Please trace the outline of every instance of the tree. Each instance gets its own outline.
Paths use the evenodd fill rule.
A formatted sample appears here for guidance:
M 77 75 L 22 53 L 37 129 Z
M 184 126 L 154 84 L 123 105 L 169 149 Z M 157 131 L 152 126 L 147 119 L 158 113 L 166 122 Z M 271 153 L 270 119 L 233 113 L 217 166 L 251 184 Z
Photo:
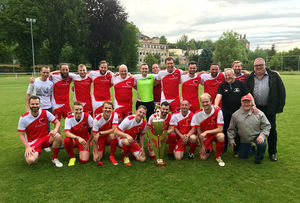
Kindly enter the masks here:
M 276 54 L 275 45 L 276 44 L 272 44 L 272 46 L 270 50 L 268 50 L 268 55 L 270 58 Z
M 146 57 L 145 58 L 145 63 L 149 66 L 147 67 L 152 67 L 153 64 L 159 64 L 160 60 L 159 62 L 158 60 L 155 56 L 150 53 L 147 53 Z
M 177 44 L 177 48 L 181 49 L 186 50 L 188 41 L 188 36 L 186 35 L 182 35 L 178 41 L 177 39 L 177 43 L 175 44 Z
M 167 38 L 165 36 L 161 36 L 160 39 L 160 44 L 167 44 L 168 42 L 167 43 Z
M 208 70 L 213 61 L 212 59 L 213 55 L 213 53 L 211 49 L 209 48 L 211 47 L 205 47 L 202 52 L 199 56 L 199 58 L 198 62 L 199 70 L 203 71 L 204 70 Z
M 220 38 L 216 41 L 215 46 L 214 56 L 213 57 L 214 61 L 219 63 L 221 67 L 226 68 L 231 67 L 232 62 L 236 60 L 245 61 L 247 60 L 246 48 L 244 43 L 240 40 L 239 39 L 239 34 L 235 32 L 232 31 L 228 32 L 224 32 Z

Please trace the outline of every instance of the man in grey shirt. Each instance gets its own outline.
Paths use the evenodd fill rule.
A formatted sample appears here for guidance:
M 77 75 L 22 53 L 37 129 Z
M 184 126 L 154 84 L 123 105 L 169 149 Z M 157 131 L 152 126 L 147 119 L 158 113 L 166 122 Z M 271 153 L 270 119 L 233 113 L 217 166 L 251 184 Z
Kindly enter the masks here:
M 249 158 L 254 152 L 255 154 L 255 163 L 259 165 L 264 157 L 264 155 L 267 147 L 266 143 L 266 139 L 270 132 L 271 125 L 264 113 L 258 109 L 258 114 L 254 114 L 251 110 L 252 105 L 252 98 L 247 95 L 241 98 L 241 108 L 235 112 L 232 116 L 229 127 L 227 132 L 228 134 L 229 143 L 233 148 L 235 145 L 234 137 L 238 134 L 240 137 L 240 147 L 238 152 L 239 158 Z M 257 148 L 256 153 L 255 151 L 255 147 L 250 144 L 255 143 Z

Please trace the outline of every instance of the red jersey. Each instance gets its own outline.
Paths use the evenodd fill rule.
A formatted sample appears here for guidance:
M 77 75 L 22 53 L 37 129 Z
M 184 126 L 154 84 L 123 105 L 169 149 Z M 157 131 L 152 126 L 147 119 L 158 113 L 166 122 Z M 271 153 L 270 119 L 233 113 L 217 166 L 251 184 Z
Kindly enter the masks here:
M 243 73 L 242 72 L 239 76 L 235 75 L 233 76 L 235 76 L 235 80 L 240 80 L 238 81 L 244 82 L 246 78 L 245 74 Z
M 99 133 L 100 131 L 104 131 L 112 129 L 113 124 L 114 125 L 118 125 L 118 117 L 117 113 L 114 112 L 113 111 L 108 120 L 105 120 L 102 113 L 97 116 L 96 117 L 93 122 L 93 130 L 91 130 L 95 133 Z
M 136 137 L 138 134 L 143 135 L 146 133 L 147 122 L 143 119 L 138 123 L 136 122 L 135 115 L 130 115 L 132 116 L 127 116 L 118 127 L 118 131 L 119 130 L 125 133 L 130 135 L 135 141 Z
M 106 72 L 107 73 L 103 75 L 99 72 L 101 71 L 91 71 L 88 75 L 92 80 L 93 81 L 92 96 L 93 101 L 109 101 L 111 100 L 110 91 L 111 85 L 112 87 L 111 81 L 112 75 L 111 77 L 110 73 Z
M 191 78 L 188 74 L 181 76 L 182 92 L 182 99 L 185 100 L 189 101 L 189 103 L 198 103 L 199 105 L 199 86 L 201 83 L 201 76 L 195 74 L 194 77 Z
M 173 114 L 170 122 L 170 126 L 174 126 L 175 127 L 179 130 L 181 134 L 186 134 L 190 131 L 192 127 L 191 128 L 191 123 L 194 113 L 193 113 L 190 111 L 187 112 L 189 113 L 185 116 L 182 115 L 181 111 L 179 111 Z
M 158 85 L 153 88 L 153 90 L 154 102 L 159 103 L 160 103 L 161 99 L 161 86 L 162 88 L 161 83 L 158 84 Z M 158 75 L 157 73 L 156 75 Z
M 28 112 L 22 115 L 19 120 L 18 127 L 18 131 L 21 132 L 25 132 L 26 134 L 26 138 L 28 142 L 30 145 L 37 141 L 38 138 L 41 138 L 48 135 L 47 122 L 49 121 L 53 123 L 56 119 L 53 114 L 46 110 L 42 110 L 40 109 L 38 114 L 39 115 L 35 117 L 30 113 Z
M 89 127 L 92 128 L 93 126 L 93 120 L 90 114 L 83 112 L 80 120 L 78 122 L 75 118 L 74 114 L 68 116 L 65 121 L 65 131 L 69 131 L 73 134 L 82 138 L 86 141 L 89 139 Z
M 91 98 L 90 91 L 91 87 L 92 79 L 86 76 L 85 78 L 81 78 L 79 75 L 75 75 L 77 76 L 74 79 L 74 90 L 75 88 L 74 95 L 74 100 L 83 103 L 89 103 L 91 102 Z
M 120 75 L 112 78 L 112 83 L 114 86 L 114 103 L 115 109 L 125 106 L 127 106 L 131 107 L 132 105 L 132 89 L 134 85 L 134 78 L 132 77 L 126 76 L 126 78 L 124 80 Z
M 202 74 L 201 77 L 201 84 L 205 85 L 204 86 L 204 92 L 210 94 L 212 103 L 213 105 L 217 94 L 218 88 L 221 83 L 225 82 L 225 77 L 223 73 L 218 73 L 218 75 L 214 78 L 210 75 L 212 74 Z M 221 107 L 221 103 L 220 101 L 220 105 Z

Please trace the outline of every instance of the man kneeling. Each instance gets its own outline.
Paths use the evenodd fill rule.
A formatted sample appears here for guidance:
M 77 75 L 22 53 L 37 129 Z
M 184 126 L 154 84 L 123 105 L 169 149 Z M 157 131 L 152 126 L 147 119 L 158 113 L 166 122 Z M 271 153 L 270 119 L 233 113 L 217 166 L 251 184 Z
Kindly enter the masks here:
M 89 113 L 83 112 L 83 104 L 80 102 L 74 102 L 73 110 L 73 114 L 67 117 L 65 121 L 65 133 L 66 137 L 64 140 L 64 147 L 66 151 L 70 158 L 68 166 L 74 166 L 76 161 L 76 159 L 74 153 L 73 148 L 76 147 L 79 153 L 79 159 L 82 164 L 84 164 L 88 162 L 89 158 L 89 144 L 92 138 L 89 134 L 89 128 L 92 128 L 93 124 L 93 120 Z
M 41 149 L 46 148 L 52 145 L 52 149 L 53 153 L 52 160 L 56 167 L 62 167 L 63 165 L 57 158 L 60 148 L 59 148 L 62 141 L 59 132 L 60 123 L 49 111 L 40 109 L 40 98 L 36 96 L 31 96 L 28 100 L 30 111 L 24 114 L 20 117 L 18 126 L 19 136 L 21 141 L 25 148 L 25 159 L 29 166 L 30 165 L 37 162 L 38 158 L 41 154 Z M 47 124 L 48 121 L 54 123 L 54 129 L 48 133 Z
M 144 119 L 145 114 L 146 116 L 147 109 L 144 105 L 140 105 L 136 111 L 136 115 L 127 116 L 121 123 L 117 128 L 114 133 L 118 136 L 118 142 L 119 146 L 123 149 L 122 155 L 123 155 L 124 164 L 130 166 L 131 164 L 128 155 L 129 153 L 133 155 L 136 159 L 137 160 L 143 162 L 146 160 L 144 148 L 144 134 L 146 133 L 147 123 Z M 138 134 L 140 135 L 140 145 L 142 146 L 139 146 L 135 139 Z

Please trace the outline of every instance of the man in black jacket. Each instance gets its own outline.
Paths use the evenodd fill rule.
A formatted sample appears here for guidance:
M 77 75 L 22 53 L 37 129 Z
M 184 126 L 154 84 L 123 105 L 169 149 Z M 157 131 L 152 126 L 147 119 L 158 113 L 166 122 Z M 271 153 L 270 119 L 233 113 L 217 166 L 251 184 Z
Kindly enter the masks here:
M 286 94 L 284 85 L 278 73 L 272 71 L 267 68 L 266 67 L 264 58 L 257 58 L 254 62 L 254 71 L 247 77 L 245 82 L 247 87 L 254 98 L 255 102 L 257 108 L 264 112 L 268 119 L 271 124 L 271 129 L 270 134 L 268 138 L 268 149 L 269 157 L 271 161 L 277 161 L 276 155 L 277 149 L 276 147 L 277 143 L 276 118 L 276 114 L 283 112 L 283 110 L 285 103 Z

